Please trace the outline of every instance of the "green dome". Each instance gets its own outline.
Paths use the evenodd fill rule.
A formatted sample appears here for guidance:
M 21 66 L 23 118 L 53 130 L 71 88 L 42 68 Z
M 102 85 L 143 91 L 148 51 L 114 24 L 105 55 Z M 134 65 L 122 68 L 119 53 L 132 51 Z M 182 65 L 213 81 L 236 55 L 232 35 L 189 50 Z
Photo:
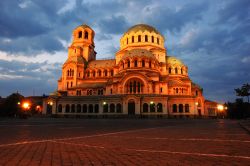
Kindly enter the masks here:
M 181 66 L 185 65 L 181 60 L 173 56 L 168 56 L 166 59 L 166 63 L 168 64 L 175 65 L 176 64 Z
M 125 34 L 128 34 L 132 32 L 136 33 L 136 32 L 140 31 L 145 32 L 143 31 L 155 32 L 156 34 L 160 34 L 161 35 L 155 28 L 149 25 L 143 24 L 139 24 L 135 25 L 128 29 L 126 33 L 125 31 Z

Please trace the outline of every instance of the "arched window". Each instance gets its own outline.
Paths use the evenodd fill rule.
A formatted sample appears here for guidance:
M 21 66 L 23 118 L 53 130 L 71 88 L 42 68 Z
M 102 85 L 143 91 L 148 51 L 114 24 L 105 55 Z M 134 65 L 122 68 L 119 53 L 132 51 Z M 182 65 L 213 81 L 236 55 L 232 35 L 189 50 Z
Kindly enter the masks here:
M 148 42 L 148 37 L 149 36 L 145 35 L 145 42 Z
M 185 104 L 185 112 L 189 112 L 189 104 Z
M 162 103 L 158 103 L 157 106 L 157 112 L 163 112 L 163 110 Z
M 121 113 L 122 111 L 122 106 L 119 102 L 116 106 L 116 111 L 117 113 Z
M 58 106 L 58 112 L 62 112 L 62 105 L 60 103 Z
M 152 36 L 151 39 L 152 43 L 154 43 L 154 36 Z
M 110 90 L 110 94 L 112 94 L 112 87 Z
M 138 42 L 141 42 L 141 35 L 139 35 L 138 38 Z
M 96 73 L 94 70 L 92 73 L 93 77 L 95 77 Z
M 181 67 L 181 74 L 183 74 L 183 69 Z
M 128 37 L 127 39 L 127 45 L 128 43 Z
M 93 105 L 91 103 L 88 107 L 88 111 L 89 113 L 93 113 Z
M 145 67 L 145 60 L 142 60 L 142 67 Z
M 134 63 L 134 67 L 137 67 L 137 62 L 139 61 L 135 60 Z
M 108 104 L 104 104 L 103 107 L 103 112 L 106 113 L 108 112 Z
M 143 105 L 143 112 L 148 112 L 148 105 L 149 104 L 145 103 Z
M 177 112 L 177 105 L 175 104 L 173 104 L 173 109 L 172 107 L 173 111 L 173 112 Z
M 111 77 L 112 75 L 113 77 L 114 72 L 112 69 L 110 72 Z
M 130 68 L 130 61 L 128 59 L 127 64 L 128 68 Z
M 183 111 L 183 104 L 179 104 L 179 112 L 182 113 Z
M 176 94 L 178 94 L 178 88 L 176 88 Z
M 134 78 L 126 82 L 125 87 L 125 92 L 130 93 L 142 93 L 143 91 L 143 83 L 140 79 Z
M 178 74 L 178 70 L 176 66 L 175 71 L 175 73 Z
M 68 103 L 66 106 L 66 108 L 65 112 L 68 113 L 70 112 L 70 107 Z
M 88 33 L 87 30 L 84 34 L 84 39 L 88 39 Z
M 69 76 L 69 70 L 67 70 L 67 76 Z
M 98 76 L 101 77 L 101 70 L 98 70 Z
M 97 104 L 95 104 L 95 108 L 94 112 L 97 113 L 99 112 L 99 105 Z
M 157 38 L 157 44 L 159 44 L 159 38 Z
M 81 111 L 81 105 L 79 104 L 77 104 L 77 113 L 80 113 Z
M 82 31 L 79 31 L 78 34 L 78 38 L 82 38 Z
M 111 113 L 115 112 L 115 106 L 112 102 L 112 104 L 110 104 L 110 111 Z
M 75 111 L 75 105 L 73 103 L 71 106 L 71 112 L 74 113 Z
M 90 77 L 90 71 L 87 71 L 87 77 Z
M 107 74 L 107 70 L 104 70 L 104 75 L 106 78 Z
M 171 74 L 171 66 L 169 69 L 169 74 Z
M 149 68 L 151 68 L 151 61 L 149 61 Z
M 132 36 L 132 43 L 134 43 L 134 36 Z
M 83 106 L 83 113 L 87 113 L 87 105 L 85 103 Z
M 153 104 L 150 104 L 150 112 L 155 112 L 155 103 L 151 103 Z

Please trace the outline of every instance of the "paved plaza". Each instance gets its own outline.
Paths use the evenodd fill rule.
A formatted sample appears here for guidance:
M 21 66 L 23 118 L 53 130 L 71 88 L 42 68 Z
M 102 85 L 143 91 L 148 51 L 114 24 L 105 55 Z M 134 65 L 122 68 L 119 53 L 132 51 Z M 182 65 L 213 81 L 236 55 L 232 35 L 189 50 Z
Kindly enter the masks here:
M 24 120 L 18 119 L 0 119 L 0 165 L 101 165 L 199 165 L 250 165 L 250 134 L 240 126 L 237 121 L 208 119 L 89 119 L 32 118 Z

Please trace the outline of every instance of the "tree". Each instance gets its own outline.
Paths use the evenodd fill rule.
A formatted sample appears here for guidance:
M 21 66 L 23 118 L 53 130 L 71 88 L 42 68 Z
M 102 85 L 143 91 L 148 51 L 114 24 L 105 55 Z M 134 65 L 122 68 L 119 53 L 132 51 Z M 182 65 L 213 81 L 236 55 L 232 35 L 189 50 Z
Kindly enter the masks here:
M 248 101 L 249 104 L 250 87 L 250 86 L 247 82 L 247 84 L 242 84 L 244 85 L 240 88 L 235 89 L 236 95 L 238 96 L 247 97 Z
M 13 116 L 19 113 L 20 107 L 21 106 L 17 103 L 20 103 L 24 98 L 24 97 L 18 93 L 14 93 L 12 94 L 6 98 L 6 99 L 3 104 L 3 107 L 1 111 L 2 115 L 7 116 Z

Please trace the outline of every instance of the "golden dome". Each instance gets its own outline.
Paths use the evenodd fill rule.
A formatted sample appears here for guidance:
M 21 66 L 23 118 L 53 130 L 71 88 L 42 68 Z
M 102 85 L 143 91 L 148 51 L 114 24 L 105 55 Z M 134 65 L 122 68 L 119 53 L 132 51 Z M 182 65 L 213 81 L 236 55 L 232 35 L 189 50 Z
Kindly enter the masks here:
M 139 24 L 135 25 L 128 29 L 128 31 L 124 34 L 128 34 L 132 32 L 136 33 L 136 32 L 140 31 L 145 32 L 143 31 L 155 32 L 157 34 L 161 35 L 155 28 L 149 25 L 143 24 Z
M 173 56 L 170 56 L 166 57 L 166 63 L 168 64 L 175 65 L 176 64 L 181 66 L 185 65 L 181 60 Z

